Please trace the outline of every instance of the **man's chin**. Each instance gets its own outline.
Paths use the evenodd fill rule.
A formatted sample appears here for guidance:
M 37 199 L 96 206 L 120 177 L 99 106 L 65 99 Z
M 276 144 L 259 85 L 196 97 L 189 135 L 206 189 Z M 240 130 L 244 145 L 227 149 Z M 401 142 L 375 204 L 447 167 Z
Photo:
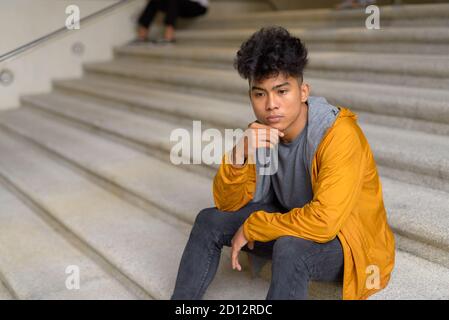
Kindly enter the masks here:
M 274 129 L 276 129 L 280 131 L 283 131 L 284 130 L 284 126 L 280 123 L 277 123 L 273 124 L 266 124 L 270 127 Z
M 276 129 L 280 131 L 282 131 L 286 128 L 285 127 L 282 123 L 269 123 L 265 121 L 261 122 L 261 123 L 271 128 Z

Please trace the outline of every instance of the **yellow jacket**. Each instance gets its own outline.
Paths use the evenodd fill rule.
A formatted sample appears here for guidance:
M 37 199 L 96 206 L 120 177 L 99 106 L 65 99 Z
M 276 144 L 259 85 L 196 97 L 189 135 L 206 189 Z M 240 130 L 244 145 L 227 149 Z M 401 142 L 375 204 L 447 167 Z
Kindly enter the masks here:
M 294 208 L 286 213 L 267 213 L 263 211 L 254 211 L 244 224 L 244 234 L 248 241 L 268 242 L 283 236 L 294 236 L 321 243 L 328 242 L 338 236 L 343 248 L 344 260 L 343 299 L 365 299 L 386 286 L 393 268 L 395 259 L 395 240 L 388 223 L 383 201 L 382 188 L 374 158 L 366 138 L 357 123 L 357 115 L 346 108 L 337 107 L 340 111 L 335 121 L 325 132 L 314 154 L 310 173 L 314 199 L 301 208 Z M 241 168 L 235 168 L 229 164 L 225 164 L 226 153 L 213 182 L 213 194 L 216 207 L 223 211 L 236 211 L 252 200 L 255 192 L 256 184 L 256 164 L 247 164 Z

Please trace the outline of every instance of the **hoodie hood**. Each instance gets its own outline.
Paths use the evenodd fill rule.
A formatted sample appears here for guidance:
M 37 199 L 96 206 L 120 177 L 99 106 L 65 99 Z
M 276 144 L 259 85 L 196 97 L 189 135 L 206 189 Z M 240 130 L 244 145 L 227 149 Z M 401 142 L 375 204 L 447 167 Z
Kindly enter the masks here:
M 306 159 L 309 176 L 311 171 L 313 159 L 318 147 L 322 140 L 327 130 L 332 127 L 340 112 L 340 109 L 328 103 L 324 97 L 309 96 L 307 103 L 308 103 L 308 127 L 306 149 Z M 346 112 L 341 116 L 346 115 Z

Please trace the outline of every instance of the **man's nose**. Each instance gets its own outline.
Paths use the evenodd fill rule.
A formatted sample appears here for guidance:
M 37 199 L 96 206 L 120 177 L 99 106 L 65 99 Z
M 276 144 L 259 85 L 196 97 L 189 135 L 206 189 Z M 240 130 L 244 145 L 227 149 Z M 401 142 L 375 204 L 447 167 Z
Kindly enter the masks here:
M 268 95 L 268 97 L 266 105 L 266 110 L 269 111 L 270 111 L 274 109 L 278 109 L 279 107 L 278 102 L 276 98 L 270 95 Z

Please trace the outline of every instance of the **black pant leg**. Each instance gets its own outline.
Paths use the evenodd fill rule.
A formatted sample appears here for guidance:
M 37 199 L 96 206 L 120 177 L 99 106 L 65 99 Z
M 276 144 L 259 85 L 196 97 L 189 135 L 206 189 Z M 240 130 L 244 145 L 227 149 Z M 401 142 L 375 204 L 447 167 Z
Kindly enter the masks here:
M 166 4 L 166 15 L 164 20 L 164 24 L 166 25 L 170 25 L 175 26 L 179 11 L 179 4 L 183 1 L 177 0 L 165 0 Z
M 145 8 L 141 14 L 138 20 L 138 24 L 143 27 L 148 28 L 151 24 L 154 19 L 157 12 L 163 8 L 163 4 L 164 0 L 149 0 Z
M 179 6 L 179 16 L 188 18 L 195 17 L 205 14 L 207 12 L 208 8 L 201 5 L 199 3 L 187 0 L 181 0 Z
M 165 14 L 164 25 L 170 25 L 175 26 L 176 22 L 178 16 L 183 17 L 194 17 L 202 15 L 207 12 L 207 8 L 202 6 L 195 2 L 187 0 L 150 0 L 144 10 L 140 16 L 138 20 L 138 24 L 146 28 L 150 26 L 154 19 L 158 11 L 163 11 L 166 15 Z
M 196 17 L 204 14 L 207 12 L 207 8 L 200 5 L 199 3 L 188 0 L 166 0 L 167 6 L 166 12 L 166 16 L 164 21 L 165 25 L 170 25 L 175 26 L 178 17 L 182 17 L 189 18 Z

